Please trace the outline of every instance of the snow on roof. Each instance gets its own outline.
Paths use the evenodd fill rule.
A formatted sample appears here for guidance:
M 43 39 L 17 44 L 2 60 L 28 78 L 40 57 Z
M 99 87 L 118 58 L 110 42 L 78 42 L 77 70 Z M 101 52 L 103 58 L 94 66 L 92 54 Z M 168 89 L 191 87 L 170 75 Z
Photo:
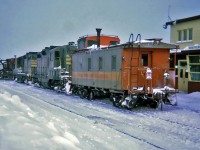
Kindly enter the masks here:
M 148 40 L 144 39 L 146 40 L 136 41 L 133 43 L 153 43 L 155 41 L 151 40 Z
M 186 46 L 185 48 L 181 49 L 172 49 L 171 48 L 170 53 L 181 53 L 183 51 L 198 50 L 200 50 L 200 44 L 193 44 L 195 45 Z
M 87 47 L 87 49 L 97 49 L 98 48 L 96 44 L 92 44 L 94 45 Z M 107 45 L 100 45 L 100 49 L 101 48 L 109 47 Z
M 187 46 L 182 50 L 199 50 L 200 48 L 200 44 L 193 44 L 195 45 Z
M 84 49 L 83 51 L 88 52 L 92 53 L 90 52 L 94 51 L 101 50 L 105 49 L 109 47 L 118 47 L 123 46 L 121 47 L 127 46 L 131 44 L 133 44 L 133 47 L 138 47 L 139 44 L 141 46 L 139 47 L 146 48 L 162 48 L 175 49 L 178 45 L 162 42 L 160 41 L 163 39 L 159 38 L 151 38 L 153 39 L 148 39 L 137 41 L 132 42 L 134 43 L 130 42 L 132 43 L 129 42 L 121 44 L 113 45 L 100 45 L 100 47 L 96 47 L 98 46 L 95 44 Z

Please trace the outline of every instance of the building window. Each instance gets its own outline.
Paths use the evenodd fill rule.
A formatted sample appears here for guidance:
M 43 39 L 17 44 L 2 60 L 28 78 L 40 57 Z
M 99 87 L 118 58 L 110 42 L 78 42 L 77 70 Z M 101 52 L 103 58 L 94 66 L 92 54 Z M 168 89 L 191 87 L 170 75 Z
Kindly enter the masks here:
M 112 70 L 116 70 L 116 57 L 117 56 L 113 55 L 111 60 L 112 60 L 111 64 Z
M 193 37 L 193 29 L 192 28 L 188 28 L 190 29 L 178 30 L 178 39 L 177 43 L 191 42 Z
M 102 70 L 103 68 L 103 58 L 101 57 L 99 57 L 99 70 Z
M 187 30 L 183 30 L 183 40 L 186 41 L 187 41 Z
M 189 81 L 199 81 L 200 83 L 200 55 L 187 55 L 187 59 L 189 71 L 188 70 L 189 76 Z
M 182 41 L 182 31 L 180 29 L 178 32 L 178 41 Z
M 193 29 L 191 27 L 189 30 L 189 40 L 192 40 L 193 33 Z
M 92 70 L 91 69 L 91 58 L 88 58 L 88 71 Z

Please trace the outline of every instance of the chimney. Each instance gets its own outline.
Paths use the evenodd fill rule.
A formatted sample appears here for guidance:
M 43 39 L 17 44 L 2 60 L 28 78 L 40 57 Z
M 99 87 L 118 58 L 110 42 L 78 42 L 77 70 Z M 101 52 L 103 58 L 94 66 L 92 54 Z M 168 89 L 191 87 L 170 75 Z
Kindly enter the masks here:
M 100 45 L 100 34 L 102 29 L 98 28 L 96 28 L 97 34 L 97 46 L 99 49 Z

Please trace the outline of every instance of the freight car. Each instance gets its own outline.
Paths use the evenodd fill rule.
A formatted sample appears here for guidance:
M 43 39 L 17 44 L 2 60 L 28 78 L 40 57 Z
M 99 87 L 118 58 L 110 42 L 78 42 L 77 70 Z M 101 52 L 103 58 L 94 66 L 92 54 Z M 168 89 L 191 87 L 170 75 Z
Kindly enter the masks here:
M 40 52 L 37 56 L 37 76 L 39 84 L 45 87 L 49 88 L 53 88 L 57 86 L 60 88 L 60 86 L 64 86 L 63 84 L 64 81 L 69 79 L 69 73 L 71 70 L 71 55 L 76 49 L 77 51 L 77 47 L 74 42 L 69 42 L 68 45 L 60 46 L 53 46 L 47 47 Z
M 168 44 L 160 41 L 162 39 L 151 39 L 143 41 L 139 40 L 133 42 L 133 35 L 131 35 L 128 43 L 115 45 L 102 48 L 92 49 L 87 49 L 81 50 L 76 53 L 72 55 L 72 93 L 80 95 L 82 98 L 93 99 L 98 96 L 104 96 L 109 95 L 115 106 L 121 107 L 125 107 L 131 109 L 139 105 L 149 105 L 156 108 L 161 101 L 167 103 L 172 104 L 169 98 L 169 92 L 171 88 L 168 88 L 174 86 L 168 75 L 172 74 L 169 67 L 170 49 L 176 48 L 176 45 Z M 142 39 L 139 34 L 137 39 Z

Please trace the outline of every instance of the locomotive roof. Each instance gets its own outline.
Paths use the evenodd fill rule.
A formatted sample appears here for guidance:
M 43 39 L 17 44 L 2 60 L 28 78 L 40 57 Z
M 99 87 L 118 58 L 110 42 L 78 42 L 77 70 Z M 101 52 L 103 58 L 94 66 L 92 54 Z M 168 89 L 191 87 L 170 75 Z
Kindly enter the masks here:
M 25 53 L 28 54 L 37 54 L 39 52 L 27 52 L 29 53 Z

